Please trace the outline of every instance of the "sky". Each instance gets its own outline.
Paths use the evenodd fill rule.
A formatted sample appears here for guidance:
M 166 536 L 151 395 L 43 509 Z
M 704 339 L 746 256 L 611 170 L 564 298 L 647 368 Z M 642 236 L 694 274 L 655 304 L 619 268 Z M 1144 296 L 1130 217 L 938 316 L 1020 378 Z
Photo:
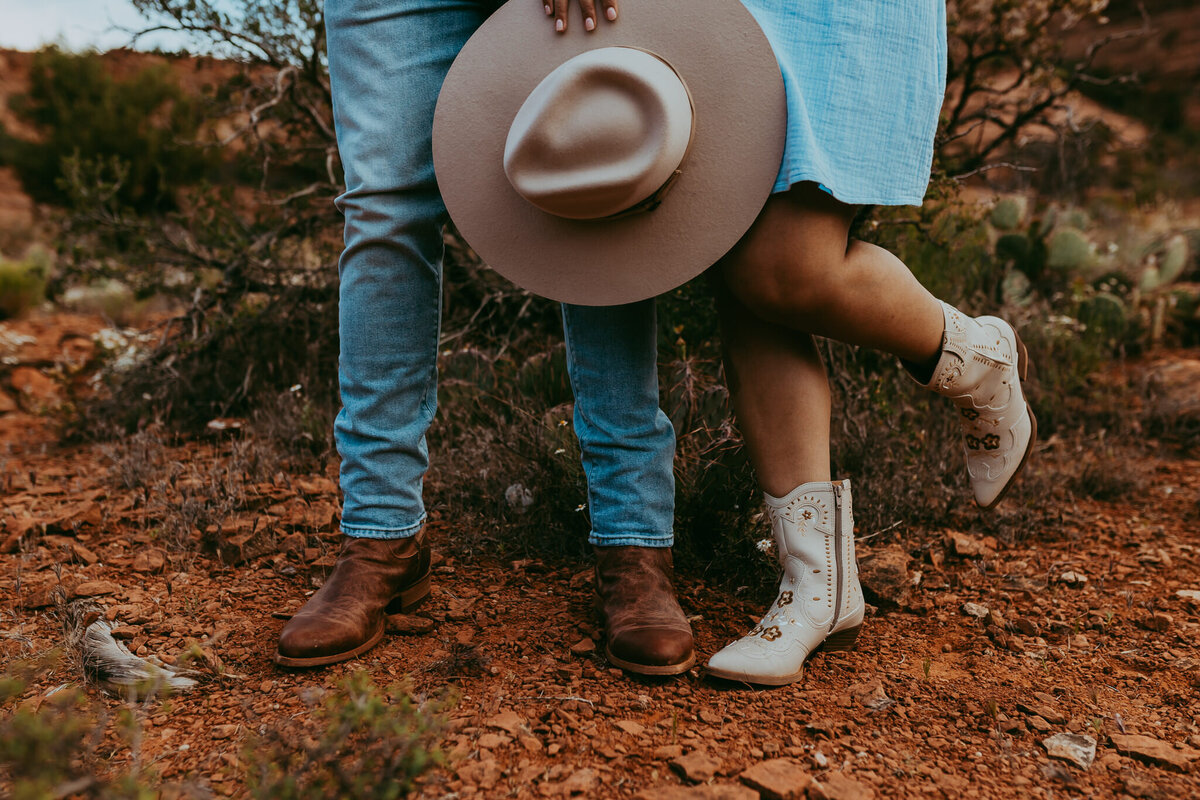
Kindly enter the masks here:
M 129 34 L 118 31 L 113 27 L 138 28 L 145 22 L 128 0 L 0 0 L 0 48 L 34 50 L 46 44 L 58 44 L 72 50 L 95 49 L 104 50 L 129 45 Z M 139 42 L 139 49 L 151 49 L 156 46 L 171 50 L 182 46 L 182 42 L 161 36 Z

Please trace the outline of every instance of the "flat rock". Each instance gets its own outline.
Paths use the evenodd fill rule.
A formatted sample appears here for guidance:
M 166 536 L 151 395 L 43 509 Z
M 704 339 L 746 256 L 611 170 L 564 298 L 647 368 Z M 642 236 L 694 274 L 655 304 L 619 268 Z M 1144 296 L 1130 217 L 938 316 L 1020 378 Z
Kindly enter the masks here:
M 137 572 L 147 573 L 160 572 L 164 567 L 166 562 L 165 555 L 161 550 L 154 548 L 138 552 L 134 558 L 132 569 Z
M 874 800 L 876 793 L 870 785 L 853 779 L 840 772 L 831 772 L 819 779 L 813 779 L 808 789 L 808 800 Z
M 504 731 L 510 734 L 517 735 L 526 724 L 526 720 L 514 711 L 510 710 L 505 710 L 484 721 L 485 725 L 489 727 Z
M 1087 576 L 1082 572 L 1078 570 L 1070 570 L 1061 574 L 1059 578 L 1059 582 L 1071 588 L 1082 588 L 1087 585 L 1088 580 Z
M 1070 733 L 1058 733 L 1041 740 L 1041 744 L 1046 750 L 1050 757 L 1060 759 L 1076 765 L 1085 770 L 1090 768 L 1095 759 L 1097 741 L 1090 736 Z
M 596 644 L 591 638 L 586 637 L 570 646 L 570 652 L 575 655 L 585 655 L 596 651 Z
M 121 587 L 114 582 L 102 580 L 95 580 L 91 581 L 85 581 L 79 584 L 74 589 L 72 594 L 76 597 L 90 597 L 114 594 L 119 591 Z
M 947 531 L 944 538 L 947 548 L 958 556 L 966 558 L 987 557 L 995 555 L 998 550 L 998 541 L 992 536 L 979 537 L 958 531 Z
M 1171 358 L 1148 366 L 1142 373 L 1146 388 L 1145 398 L 1147 405 L 1146 410 L 1154 417 L 1171 420 L 1175 425 L 1187 420 L 1200 420 L 1200 359 L 1190 358 Z
M 893 544 L 861 556 L 859 560 L 859 578 L 862 586 L 867 595 L 880 603 L 898 605 L 902 605 L 910 601 L 913 582 L 909 566 L 912 558 L 901 545 Z
M 1151 763 L 1181 772 L 1187 771 L 1192 763 L 1200 758 L 1200 751 L 1184 746 L 1175 747 L 1168 743 L 1148 736 L 1112 734 L 1110 740 L 1119 752 L 1147 763 Z
M 1175 591 L 1176 597 L 1192 605 L 1200 606 L 1200 591 L 1187 589 Z
M 739 784 L 708 784 L 696 786 L 665 785 L 648 788 L 635 795 L 633 800 L 759 800 L 760 795 L 755 791 Z
M 633 720 L 619 720 L 614 723 L 616 727 L 628 734 L 635 736 L 639 736 L 644 732 L 645 728 L 643 725 Z
M 989 617 L 989 608 L 984 605 L 972 602 L 965 602 L 962 607 L 963 614 L 979 619 L 983 619 Z
M 805 795 L 813 779 L 807 771 L 790 759 L 778 758 L 761 762 L 750 767 L 739 775 L 739 779 L 745 784 L 758 792 L 767 800 L 801 800 Z
M 722 765 L 721 761 L 711 756 L 704 750 L 695 750 L 687 754 L 674 758 L 669 764 L 672 769 L 683 778 L 694 783 L 705 783 L 713 778 Z
M 511 738 L 502 734 L 492 733 L 486 733 L 479 736 L 477 743 L 480 748 L 491 750 L 513 742 Z
M 1167 632 L 1172 626 L 1174 622 L 1172 615 L 1162 612 L 1155 612 L 1140 619 L 1139 623 L 1142 627 L 1152 631 L 1163 633 Z

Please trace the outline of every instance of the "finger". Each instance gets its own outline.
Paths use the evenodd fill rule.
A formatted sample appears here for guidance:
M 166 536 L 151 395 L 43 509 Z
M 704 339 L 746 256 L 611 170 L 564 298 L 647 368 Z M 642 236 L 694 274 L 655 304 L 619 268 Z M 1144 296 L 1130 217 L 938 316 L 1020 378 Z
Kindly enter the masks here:
M 610 21 L 616 21 L 618 14 L 618 7 L 617 0 L 601 0 L 601 7 L 603 10 L 604 16 Z
M 567 22 L 568 0 L 553 0 L 555 23 L 555 30 L 560 33 L 566 32 Z
M 553 8 L 549 1 L 550 0 L 544 0 L 544 11 L 547 16 L 552 16 L 553 12 Z
M 595 0 L 579 0 L 580 8 L 583 14 L 585 30 L 590 31 L 594 30 L 596 26 L 596 13 Z

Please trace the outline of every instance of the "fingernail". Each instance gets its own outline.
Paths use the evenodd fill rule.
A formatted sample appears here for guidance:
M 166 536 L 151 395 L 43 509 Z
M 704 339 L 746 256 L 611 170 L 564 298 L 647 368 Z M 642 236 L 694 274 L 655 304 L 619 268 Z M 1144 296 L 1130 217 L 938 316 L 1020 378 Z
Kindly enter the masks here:
M 548 16 L 552 15 L 552 7 L 548 4 L 544 6 L 544 8 L 545 14 Z
M 614 7 L 610 7 L 606 9 L 606 14 L 607 18 L 611 21 L 615 21 L 617 14 L 617 9 Z
M 592 31 L 595 27 L 595 23 L 594 19 L 590 18 L 586 18 L 584 23 L 586 31 Z
M 557 19 L 555 23 L 555 28 L 557 32 L 562 32 L 565 28 L 565 22 L 561 19 Z

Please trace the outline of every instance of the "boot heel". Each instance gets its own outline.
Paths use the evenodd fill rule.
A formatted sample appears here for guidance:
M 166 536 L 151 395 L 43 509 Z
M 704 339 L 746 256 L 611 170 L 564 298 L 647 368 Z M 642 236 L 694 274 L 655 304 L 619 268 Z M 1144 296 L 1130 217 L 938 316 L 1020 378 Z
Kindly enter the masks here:
M 841 651 L 854 649 L 856 639 L 857 639 L 861 626 L 857 626 L 845 630 L 834 633 L 827 637 L 822 644 L 822 648 L 827 651 Z
M 1016 332 L 1014 327 L 1013 331 L 1018 352 L 1018 363 L 1017 365 L 1019 378 L 1023 382 L 1028 379 L 1029 361 L 1027 349 L 1020 337 Z
M 431 591 L 430 574 L 428 572 L 411 586 L 405 589 L 385 607 L 385 614 L 408 613 L 421 605 L 428 597 Z

